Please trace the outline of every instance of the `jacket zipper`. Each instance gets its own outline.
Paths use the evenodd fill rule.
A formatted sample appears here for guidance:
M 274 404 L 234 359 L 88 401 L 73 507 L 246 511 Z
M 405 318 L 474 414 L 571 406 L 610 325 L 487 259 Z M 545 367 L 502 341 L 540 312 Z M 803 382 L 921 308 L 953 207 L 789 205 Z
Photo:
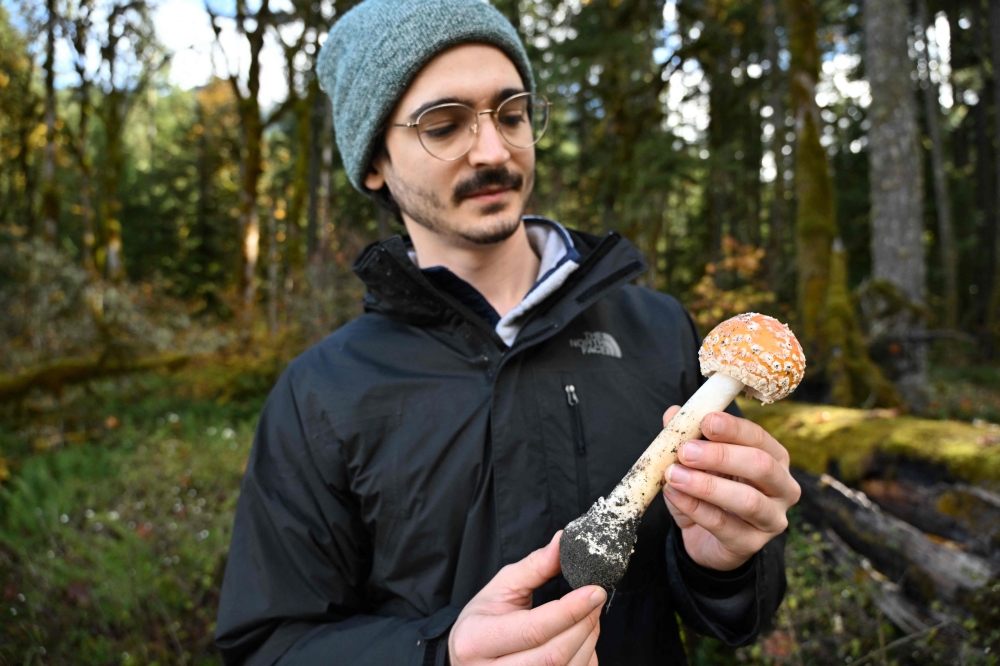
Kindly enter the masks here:
M 574 385 L 568 384 L 564 388 L 571 413 L 571 427 L 574 443 L 576 467 L 579 511 L 581 515 L 587 511 L 590 505 L 589 496 L 589 481 L 587 467 L 586 447 L 584 440 L 579 404 L 579 399 Z

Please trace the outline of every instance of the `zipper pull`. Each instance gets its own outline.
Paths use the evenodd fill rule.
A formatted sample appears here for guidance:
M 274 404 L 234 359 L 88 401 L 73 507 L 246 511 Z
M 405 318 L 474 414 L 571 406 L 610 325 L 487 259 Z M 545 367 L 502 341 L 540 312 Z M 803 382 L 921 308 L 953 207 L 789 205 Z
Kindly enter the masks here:
M 579 400 L 575 390 L 575 385 L 565 385 L 565 391 L 567 395 L 567 401 L 569 406 L 574 407 L 579 403 Z

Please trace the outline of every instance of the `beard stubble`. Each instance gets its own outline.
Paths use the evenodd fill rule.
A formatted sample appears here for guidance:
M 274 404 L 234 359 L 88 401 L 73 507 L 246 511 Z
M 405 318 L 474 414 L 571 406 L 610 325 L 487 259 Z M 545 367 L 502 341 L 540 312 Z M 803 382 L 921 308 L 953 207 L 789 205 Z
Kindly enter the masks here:
M 449 224 L 444 214 L 446 206 L 436 192 L 395 179 L 389 185 L 395 199 L 401 210 L 416 223 L 437 234 L 456 237 L 474 245 L 489 245 L 505 241 L 515 233 L 520 225 L 526 199 L 519 210 L 467 229 L 461 229 Z M 456 208 L 473 193 L 485 187 L 497 186 L 530 193 L 533 188 L 534 173 L 529 174 L 527 179 L 517 174 L 513 174 L 503 167 L 479 171 L 472 177 L 456 186 L 451 198 L 451 203 Z M 512 206 L 510 202 L 501 201 L 482 206 L 477 214 L 485 217 L 499 214 Z

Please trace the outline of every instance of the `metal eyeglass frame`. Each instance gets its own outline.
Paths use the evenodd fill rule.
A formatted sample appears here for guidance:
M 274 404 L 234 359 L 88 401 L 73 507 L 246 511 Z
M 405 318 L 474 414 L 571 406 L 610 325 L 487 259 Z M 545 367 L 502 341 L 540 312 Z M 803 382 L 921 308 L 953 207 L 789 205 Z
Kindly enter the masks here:
M 405 127 L 416 128 L 425 114 L 447 107 L 464 107 L 473 113 L 474 122 L 472 126 L 472 133 L 478 137 L 479 117 L 483 114 L 489 114 L 498 133 L 508 144 L 515 148 L 524 149 L 536 145 L 547 129 L 549 118 L 548 112 L 552 103 L 543 95 L 526 91 L 511 96 L 501 102 L 496 109 L 488 109 L 477 111 L 467 105 L 459 103 L 447 103 L 434 106 L 423 111 L 413 123 L 390 123 L 389 127 Z M 509 139 L 499 125 L 498 118 L 499 111 L 510 101 L 527 96 L 534 96 L 540 98 L 544 103 L 546 111 L 545 124 L 538 136 L 533 142 L 525 146 L 518 146 Z M 427 153 L 436 159 L 443 161 L 456 161 L 463 158 L 472 148 L 475 144 L 474 139 L 462 154 L 450 159 L 442 158 L 432 153 L 424 143 L 418 130 L 418 140 Z

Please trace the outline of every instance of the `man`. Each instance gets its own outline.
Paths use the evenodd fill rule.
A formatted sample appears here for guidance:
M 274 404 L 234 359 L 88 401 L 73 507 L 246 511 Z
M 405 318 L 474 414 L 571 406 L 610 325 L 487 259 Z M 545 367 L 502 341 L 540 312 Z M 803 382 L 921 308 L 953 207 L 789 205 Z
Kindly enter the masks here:
M 548 102 L 535 94 L 530 65 L 515 31 L 497 11 L 481 0 L 368 0 L 341 17 L 319 56 L 319 77 L 333 100 L 337 142 L 353 185 L 398 212 L 409 234 L 368 246 L 354 268 L 367 287 L 366 314 L 331 335 L 291 363 L 265 404 L 242 486 L 215 637 L 226 664 L 597 664 L 684 663 L 674 611 L 695 629 L 733 644 L 750 643 L 770 619 L 784 594 L 783 537 L 786 509 L 799 498 L 784 448 L 755 425 L 730 414 L 712 414 L 702 423 L 707 441 L 682 446 L 682 464 L 670 468 L 664 498 L 655 500 L 641 522 L 630 568 L 611 596 L 594 585 L 571 591 L 559 572 L 558 531 L 616 484 L 676 409 L 699 386 L 698 335 L 684 309 L 671 297 L 627 284 L 646 269 L 640 253 L 616 233 L 600 238 L 568 230 L 546 219 L 522 216 L 535 179 L 534 145 L 545 129 Z

